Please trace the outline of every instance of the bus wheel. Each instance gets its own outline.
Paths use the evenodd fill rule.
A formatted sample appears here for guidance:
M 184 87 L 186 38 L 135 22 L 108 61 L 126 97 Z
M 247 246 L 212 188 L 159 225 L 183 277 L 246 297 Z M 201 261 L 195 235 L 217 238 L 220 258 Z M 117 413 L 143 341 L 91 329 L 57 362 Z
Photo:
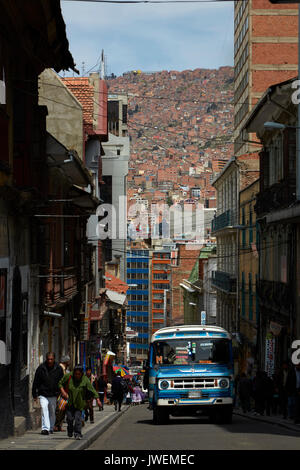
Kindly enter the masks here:
M 155 406 L 153 410 L 153 420 L 154 424 L 158 425 L 165 424 L 168 422 L 169 418 L 169 413 L 164 409 L 160 407 Z

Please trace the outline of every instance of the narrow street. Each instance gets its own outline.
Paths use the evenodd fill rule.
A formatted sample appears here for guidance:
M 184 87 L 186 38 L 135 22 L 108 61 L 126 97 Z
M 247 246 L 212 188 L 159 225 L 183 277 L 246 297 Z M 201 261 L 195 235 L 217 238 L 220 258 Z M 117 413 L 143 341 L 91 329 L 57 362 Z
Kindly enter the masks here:
M 157 426 L 152 423 L 152 412 L 147 409 L 147 404 L 133 407 L 129 410 L 90 446 L 88 450 L 124 450 L 234 450 L 299 450 L 300 446 L 298 433 L 276 426 L 234 415 L 232 425 L 222 425 L 210 424 L 206 416 L 197 418 L 189 417 L 176 418 L 172 416 L 168 425 Z

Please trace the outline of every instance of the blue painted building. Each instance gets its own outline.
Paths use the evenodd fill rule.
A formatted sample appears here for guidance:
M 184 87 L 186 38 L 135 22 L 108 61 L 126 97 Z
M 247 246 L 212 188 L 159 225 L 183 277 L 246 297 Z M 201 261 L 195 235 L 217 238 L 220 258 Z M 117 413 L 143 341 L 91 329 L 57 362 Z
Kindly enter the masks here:
M 150 259 L 149 250 L 141 249 L 132 249 L 127 252 L 127 284 L 131 286 L 127 292 L 128 305 L 127 318 L 127 327 L 139 334 L 136 337 L 129 340 L 129 359 L 132 361 L 142 361 L 147 359 L 149 340 L 149 318 L 150 296 L 151 289 L 150 282 Z

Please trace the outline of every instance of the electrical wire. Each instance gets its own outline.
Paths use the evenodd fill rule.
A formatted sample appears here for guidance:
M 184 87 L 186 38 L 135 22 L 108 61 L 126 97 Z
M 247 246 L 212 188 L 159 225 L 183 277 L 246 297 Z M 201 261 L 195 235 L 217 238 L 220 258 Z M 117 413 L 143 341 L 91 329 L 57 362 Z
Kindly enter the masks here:
M 153 4 L 158 4 L 179 3 L 183 4 L 190 3 L 224 3 L 229 2 L 233 3 L 233 0 L 122 0 L 67 0 L 61 0 L 64 1 L 80 2 L 101 3 L 124 4 L 146 4 L 144 3 Z M 242 1 L 248 1 L 246 0 L 239 0 Z

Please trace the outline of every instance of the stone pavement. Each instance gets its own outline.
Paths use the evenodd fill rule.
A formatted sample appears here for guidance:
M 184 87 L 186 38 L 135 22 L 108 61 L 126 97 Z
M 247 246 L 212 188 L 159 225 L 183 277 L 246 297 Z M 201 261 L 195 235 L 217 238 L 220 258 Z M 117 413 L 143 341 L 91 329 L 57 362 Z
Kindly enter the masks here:
M 104 411 L 99 411 L 98 407 L 94 407 L 94 425 L 87 421 L 82 429 L 83 438 L 80 440 L 75 440 L 75 438 L 68 438 L 67 433 L 67 425 L 64 423 L 62 432 L 56 432 L 47 436 L 40 434 L 41 429 L 26 431 L 24 435 L 17 437 L 13 436 L 6 439 L 0 439 L 0 452 L 6 450 L 53 450 L 84 450 L 105 431 L 111 425 L 130 408 L 128 405 L 123 405 L 121 412 L 115 411 L 113 405 L 104 405 Z
M 300 433 L 300 424 L 295 424 L 294 421 L 288 418 L 286 419 L 279 415 L 275 415 L 269 416 L 263 415 L 263 416 L 255 414 L 252 412 L 253 411 L 244 413 L 241 408 L 234 408 L 234 409 L 233 413 L 237 415 L 243 416 L 250 419 L 280 426 Z

